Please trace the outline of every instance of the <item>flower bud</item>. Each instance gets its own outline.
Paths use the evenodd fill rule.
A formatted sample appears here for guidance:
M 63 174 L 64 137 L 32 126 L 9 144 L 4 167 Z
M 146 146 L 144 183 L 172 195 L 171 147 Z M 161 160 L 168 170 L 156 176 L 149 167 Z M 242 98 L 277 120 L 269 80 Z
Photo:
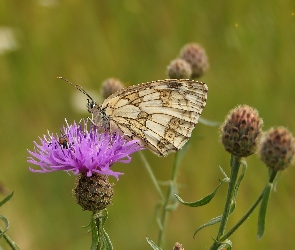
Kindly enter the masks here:
M 176 242 L 173 248 L 173 250 L 184 250 L 183 246 L 181 246 L 183 245 L 178 242 Z
M 108 78 L 102 83 L 101 90 L 101 96 L 105 99 L 109 97 L 110 95 L 123 88 L 125 88 L 124 87 L 123 83 L 119 80 L 115 78 Z
M 167 74 L 169 78 L 174 79 L 187 79 L 191 78 L 192 71 L 191 67 L 189 63 L 182 59 L 178 58 L 170 62 L 170 63 L 167 68 Z
M 186 45 L 181 49 L 179 57 L 183 59 L 191 65 L 192 71 L 192 76 L 190 77 L 194 78 L 198 77 L 204 74 L 209 67 L 209 64 L 205 49 L 198 44 L 194 43 L 191 43 Z
M 295 149 L 295 140 L 291 133 L 287 129 L 283 127 L 279 127 L 277 128 L 272 128 L 266 132 L 262 140 L 259 152 L 261 160 L 270 168 L 276 171 L 284 170 L 286 168 L 291 164 L 294 159 Z
M 262 132 L 261 128 L 263 124 L 262 120 L 259 116 L 257 110 L 247 105 L 242 105 L 230 111 L 223 124 L 220 129 L 221 131 L 221 141 L 226 151 L 234 155 L 241 157 L 246 157 L 256 152 L 261 136 Z
M 72 191 L 73 195 L 76 199 L 77 203 L 84 209 L 82 210 L 88 210 L 93 212 L 98 211 L 105 209 L 108 205 L 112 203 L 113 189 L 114 184 L 109 182 L 108 176 L 94 173 L 88 178 L 86 174 L 82 173 L 77 177 L 76 183 L 76 187 Z

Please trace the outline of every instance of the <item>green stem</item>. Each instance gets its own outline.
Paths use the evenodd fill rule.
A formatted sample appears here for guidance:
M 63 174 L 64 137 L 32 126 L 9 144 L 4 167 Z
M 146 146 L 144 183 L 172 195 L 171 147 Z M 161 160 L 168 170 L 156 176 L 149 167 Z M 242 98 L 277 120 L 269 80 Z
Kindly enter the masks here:
M 153 184 L 157 191 L 162 201 L 164 198 L 164 196 L 158 183 L 155 177 L 151 168 L 144 155 L 140 150 L 139 153 L 139 154 L 149 175 L 151 179 Z
M 219 230 L 217 238 L 218 239 L 224 234 L 230 211 L 230 207 L 231 207 L 233 201 L 233 197 L 235 189 L 235 186 L 239 170 L 241 157 L 233 156 L 232 154 L 231 163 L 231 174 L 230 181 L 228 189 L 228 192 L 225 205 L 223 214 Z
M 250 208 L 247 212 L 233 228 L 227 233 L 222 237 L 221 236 L 220 241 L 224 241 L 226 239 L 238 229 L 240 225 L 244 223 L 245 221 L 251 214 L 255 209 L 257 206 L 261 201 L 263 197 L 264 189 L 261 194 L 260 194 L 258 198 Z
M 104 210 L 98 211 L 93 213 L 91 217 L 91 224 L 92 240 L 92 244 L 90 250 L 111 250 L 113 249 L 112 244 L 108 235 L 104 229 L 104 225 L 108 217 L 108 214 L 107 209 L 102 209 Z
M 233 228 L 221 238 L 220 239 L 221 242 L 225 240 L 238 229 L 240 225 L 244 223 L 245 221 L 251 214 L 255 209 L 257 206 L 261 201 L 263 197 L 264 191 L 266 187 L 265 187 L 262 192 L 254 203 L 247 212 Z M 271 174 L 269 179 L 269 183 L 273 183 L 274 180 L 277 173 L 278 172 L 274 171 Z
M 161 226 L 158 237 L 158 245 L 161 249 L 162 248 L 164 236 L 164 231 L 167 221 L 168 212 L 167 207 L 169 204 L 173 189 L 173 185 L 175 185 L 178 168 L 179 164 L 177 164 L 178 162 L 178 153 L 176 153 L 172 171 L 171 175 L 170 184 L 167 191 L 164 202 L 161 217 Z
M 231 155 L 230 166 L 231 164 L 231 174 L 230 179 L 227 196 L 225 205 L 220 225 L 218 234 L 216 238 L 216 240 L 213 244 L 210 249 L 212 250 L 217 249 L 220 244 L 219 242 L 223 235 L 225 231 L 226 226 L 230 212 L 230 210 L 235 192 L 235 186 L 237 179 L 238 174 L 240 165 L 241 157 Z
M 13 250 L 19 250 L 19 248 L 14 241 L 11 240 L 9 236 L 5 233 L 2 235 L 5 240 L 8 244 Z M 4 233 L 3 232 L 2 229 L 0 229 L 0 234 Z
M 269 181 L 269 183 L 273 183 L 275 178 L 277 174 L 277 171 L 271 171 Z

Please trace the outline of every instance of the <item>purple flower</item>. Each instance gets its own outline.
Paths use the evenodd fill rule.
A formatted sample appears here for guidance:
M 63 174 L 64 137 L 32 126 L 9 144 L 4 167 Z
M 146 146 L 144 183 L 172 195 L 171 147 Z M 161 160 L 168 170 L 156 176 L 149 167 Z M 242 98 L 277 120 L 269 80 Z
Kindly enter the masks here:
M 117 178 L 123 173 L 111 171 L 110 167 L 116 162 L 130 163 L 131 159 L 130 154 L 143 149 L 138 140 L 133 140 L 129 141 L 123 138 L 123 136 L 117 134 L 99 133 L 97 127 L 90 123 L 90 128 L 88 131 L 88 121 L 82 120 L 81 123 L 85 122 L 83 126 L 74 122 L 74 124 L 63 127 L 62 136 L 52 134 L 44 135 L 43 138 L 39 137 L 41 142 L 40 144 L 34 142 L 35 146 L 34 151 L 27 150 L 32 155 L 28 158 L 28 162 L 39 166 L 41 169 L 36 169 L 28 168 L 33 172 L 46 173 L 60 170 L 67 171 L 71 171 L 75 174 L 86 173 L 89 178 L 94 173 L 106 175 L 111 175 Z

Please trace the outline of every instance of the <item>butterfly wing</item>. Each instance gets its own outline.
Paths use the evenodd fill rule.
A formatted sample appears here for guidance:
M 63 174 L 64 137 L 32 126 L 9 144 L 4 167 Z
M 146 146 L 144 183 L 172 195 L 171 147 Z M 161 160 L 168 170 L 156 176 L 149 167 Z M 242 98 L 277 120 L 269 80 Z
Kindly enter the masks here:
M 178 151 L 189 139 L 202 111 L 206 104 L 208 88 L 206 84 L 198 81 L 181 79 L 168 79 L 145 83 L 125 88 L 118 91 L 109 97 L 103 102 L 101 107 L 109 118 L 110 125 L 110 129 L 113 133 L 118 131 L 133 139 L 138 139 L 148 148 L 153 152 L 160 156 L 165 156 L 172 152 Z

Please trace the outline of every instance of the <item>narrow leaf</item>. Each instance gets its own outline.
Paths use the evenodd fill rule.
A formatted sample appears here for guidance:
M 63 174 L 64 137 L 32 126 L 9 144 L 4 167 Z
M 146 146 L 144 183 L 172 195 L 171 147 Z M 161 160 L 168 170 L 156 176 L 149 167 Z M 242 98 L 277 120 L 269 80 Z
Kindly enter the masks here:
M 218 216 L 210 220 L 206 223 L 200 226 L 194 233 L 193 238 L 195 238 L 195 235 L 202 229 L 209 226 L 214 225 L 220 222 L 222 218 L 222 215 L 221 215 L 219 216 Z
M 226 174 L 224 170 L 219 166 L 219 168 L 221 172 L 225 178 L 224 177 L 223 182 L 229 182 L 230 180 L 230 179 Z
M 220 245 L 217 249 L 218 250 L 224 250 L 226 246 L 226 244 L 224 244 Z
M 194 233 L 193 237 L 195 238 L 195 235 L 202 229 L 206 227 L 214 225 L 218 223 L 222 220 L 222 215 L 220 215 L 210 220 L 206 223 L 200 226 Z M 232 204 L 230 208 L 230 214 L 234 211 L 235 207 L 235 204 Z
M 272 183 L 268 183 L 264 191 L 262 200 L 259 212 L 258 219 L 258 228 L 257 235 L 258 239 L 261 239 L 264 233 L 265 229 L 265 224 L 266 214 L 268 202 L 273 185 Z
M 224 250 L 225 248 L 229 250 L 233 249 L 232 248 L 232 242 L 229 240 L 225 240 L 225 241 L 221 243 L 223 244 L 219 246 L 217 250 Z
M 242 180 L 243 180 L 244 177 L 247 169 L 247 165 L 246 161 L 243 160 L 241 161 L 242 169 L 240 176 L 239 176 L 234 189 L 234 198 L 235 200 L 238 194 L 238 190 Z
M 11 199 L 14 193 L 13 191 L 12 193 L 5 198 L 0 202 L 0 207 L 5 204 L 5 203 Z
M 5 229 L 3 230 L 1 230 L 0 234 L 0 238 L 4 233 L 5 235 L 5 233 L 9 228 L 9 222 L 4 216 L 0 215 L 0 220 L 2 220 L 3 221 L 5 225 Z
M 160 202 L 159 201 L 156 205 L 155 209 L 156 213 L 156 221 L 160 230 L 163 230 L 163 226 L 161 220 L 160 211 L 161 213 L 161 208 L 163 204 Z
M 161 248 L 157 246 L 154 242 L 147 237 L 146 238 L 146 239 L 148 243 L 152 248 L 154 250 L 161 250 Z
M 113 250 L 113 246 L 112 244 L 109 236 L 103 228 L 103 244 L 104 248 L 103 249 L 109 250 Z
M 108 213 L 106 209 L 105 209 L 92 214 L 91 218 L 91 222 L 92 240 L 91 250 L 112 250 L 113 248 L 112 244 L 109 237 L 104 228 L 104 225 L 108 217 Z
M 214 191 L 205 197 L 197 201 L 193 202 L 186 202 L 181 199 L 176 193 L 175 196 L 179 201 L 180 202 L 184 205 L 191 207 L 196 207 L 205 205 L 209 203 L 215 195 L 217 192 L 219 188 L 223 182 L 222 180 L 217 187 L 216 187 Z

